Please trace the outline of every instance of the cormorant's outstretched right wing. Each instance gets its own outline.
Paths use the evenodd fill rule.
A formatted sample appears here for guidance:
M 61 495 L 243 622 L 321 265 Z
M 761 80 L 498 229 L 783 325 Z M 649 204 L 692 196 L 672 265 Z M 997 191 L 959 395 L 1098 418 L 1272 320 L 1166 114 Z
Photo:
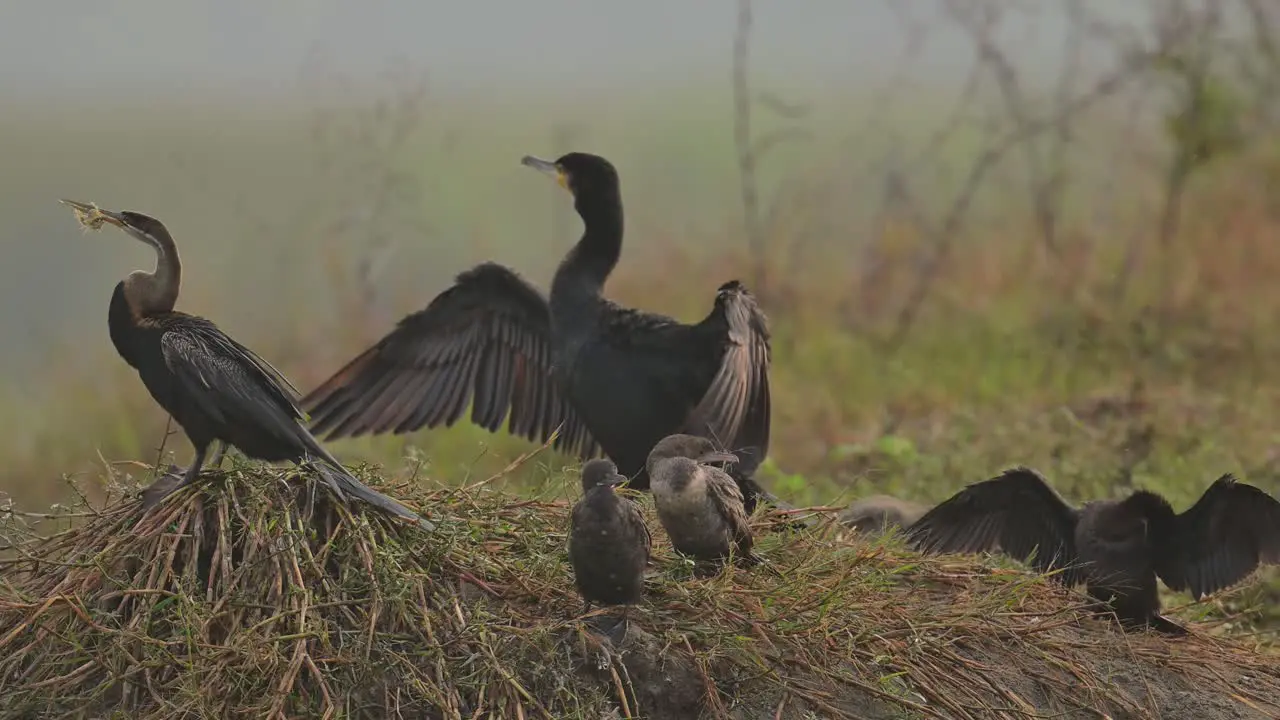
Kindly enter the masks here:
M 1079 512 L 1066 503 L 1035 470 L 1024 467 L 1014 467 L 989 480 L 973 483 L 927 512 L 906 531 L 907 539 L 918 549 L 929 552 L 966 553 L 1000 550 L 1004 554 L 1024 562 L 1034 552 L 1033 566 L 1043 572 L 1052 569 L 1063 569 L 1056 577 L 1069 587 L 1084 581 L 1084 569 L 1078 563 L 1074 535 Z
M 1152 526 L 1153 535 L 1163 530 L 1166 537 L 1153 537 L 1156 571 L 1168 586 L 1175 590 L 1189 589 L 1195 599 L 1235 584 L 1253 572 L 1260 563 L 1280 563 L 1280 503 L 1261 489 L 1237 481 L 1228 473 L 1215 481 L 1191 508 L 1177 516 L 1175 523 L 1167 530 L 1164 523 Z
M 313 431 L 330 439 L 367 434 L 402 433 L 456 423 L 471 402 L 473 423 L 495 432 L 509 414 L 508 432 L 542 443 L 563 423 L 554 447 L 588 458 L 596 454 L 596 443 L 581 420 L 559 392 L 551 372 L 549 305 L 540 292 L 509 269 L 494 263 L 483 263 L 459 275 L 454 285 L 437 296 L 426 309 L 405 317 L 391 333 L 362 353 L 301 400 L 304 409 L 310 412 Z
M 771 360 L 770 334 L 766 318 L 751 294 L 738 281 L 729 281 L 718 289 L 713 310 L 695 329 L 700 332 L 710 332 L 725 343 L 719 367 L 702 397 L 694 408 L 685 426 L 685 432 L 711 438 L 739 456 L 741 472 L 751 476 L 767 455 L 770 436 L 771 406 L 769 375 Z

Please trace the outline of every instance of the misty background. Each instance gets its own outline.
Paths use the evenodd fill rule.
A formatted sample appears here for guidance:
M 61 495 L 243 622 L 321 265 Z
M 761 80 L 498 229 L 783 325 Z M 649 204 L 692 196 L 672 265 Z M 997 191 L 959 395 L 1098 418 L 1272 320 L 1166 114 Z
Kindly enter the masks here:
M 69 413 L 64 385 L 73 377 L 112 397 L 145 393 L 108 344 L 105 309 L 113 287 L 129 271 L 153 266 L 150 250 L 113 229 L 84 235 L 59 197 L 155 215 L 173 231 L 185 264 L 179 309 L 207 316 L 279 365 L 305 389 L 406 313 L 424 306 L 458 272 L 483 259 L 501 260 L 542 286 L 580 229 L 565 193 L 518 164 L 524 153 L 554 157 L 572 148 L 603 154 L 619 166 L 628 213 L 628 236 L 620 269 L 650 267 L 674 247 L 701 256 L 745 244 L 734 131 L 733 68 L 737 2 L 590 3 L 577 0 L 442 2 L 73 2 L 55 0 L 9 6 L 0 25 L 0 326 L 0 370 L 9 381 L 0 391 L 14 418 L 11 443 Z M 763 0 L 753 4 L 748 63 L 754 135 L 782 134 L 758 169 L 763 193 L 804 195 L 809 220 L 780 235 L 804 238 L 804 253 L 830 255 L 854 270 L 883 202 L 886 177 L 909 176 L 922 207 L 949 203 L 1003 105 L 989 78 L 977 88 L 978 101 L 952 114 L 981 60 L 970 23 L 985 12 L 983 0 Z M 1068 85 L 1083 90 L 1160 34 L 1149 2 L 1007 2 L 992 33 L 1031 105 Z M 1141 192 L 1103 206 L 1090 202 L 1127 183 L 1115 153 L 1147 148 L 1146 140 L 1123 132 L 1121 118 L 1157 117 L 1168 100 L 1155 85 L 1138 94 L 1117 90 L 1078 126 L 1067 161 L 1078 178 L 1068 208 L 1109 221 Z M 981 192 L 974 213 L 1026 188 L 1016 162 Z M 651 309 L 691 319 L 707 311 L 635 294 Z M 1070 34 L 1084 12 L 1102 31 Z M 927 164 L 912 160 L 927 145 L 935 154 Z M 726 278 L 706 278 L 705 299 Z M 349 309 L 356 296 L 364 302 L 357 318 Z

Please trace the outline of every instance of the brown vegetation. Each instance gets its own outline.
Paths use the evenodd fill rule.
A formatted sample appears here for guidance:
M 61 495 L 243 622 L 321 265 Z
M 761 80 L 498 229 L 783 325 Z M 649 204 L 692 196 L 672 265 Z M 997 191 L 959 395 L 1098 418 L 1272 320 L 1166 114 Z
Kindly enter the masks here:
M 917 144 L 895 133 L 895 77 L 847 133 L 876 156 L 853 172 L 841 154 L 770 176 L 770 163 L 808 127 L 803 107 L 764 97 L 748 73 L 749 6 L 739 16 L 737 142 L 743 208 L 699 208 L 706 224 L 687 231 L 639 202 L 622 263 L 607 292 L 620 301 L 689 318 L 704 314 L 717 281 L 750 278 L 775 328 L 773 440 L 764 479 L 787 500 L 836 504 L 877 491 L 927 503 L 1015 463 L 1043 469 L 1069 498 L 1112 497 L 1145 485 L 1184 507 L 1223 471 L 1280 493 L 1275 417 L 1280 417 L 1280 224 L 1275 11 L 1267 3 L 1150 0 L 1148 25 L 1116 28 L 1089 14 L 1087 2 L 1062 1 L 1074 24 L 1061 75 L 1048 91 L 1035 91 L 1000 49 L 1002 23 L 1021 11 L 996 0 L 942 0 L 942 20 L 963 28 L 974 43 L 973 69 L 951 108 L 928 107 L 938 126 Z M 1058 713 L 1065 717 L 1276 717 L 1280 683 L 1275 654 L 1251 633 L 1276 627 L 1279 594 L 1268 583 L 1170 612 L 1199 631 L 1186 642 L 1123 633 L 1084 615 L 1074 597 L 1024 573 L 953 559 L 922 559 L 886 541 L 841 538 L 832 527 L 810 534 L 764 533 L 760 552 L 784 573 L 742 571 L 699 580 L 658 539 L 656 577 L 624 649 L 587 632 L 563 557 L 565 490 L 576 486 L 549 457 L 500 474 L 522 443 L 460 426 L 445 432 L 334 445 L 338 457 L 380 459 L 417 500 L 455 519 L 430 540 L 295 494 L 274 470 L 239 468 L 206 489 L 185 492 L 148 519 L 95 483 L 83 484 L 94 508 L 47 540 L 30 538 L 13 513 L 5 532 L 23 556 L 0 568 L 0 704 L 85 707 L 125 700 L 139 718 L 201 713 L 397 712 L 435 708 L 443 716 L 589 717 L 656 708 L 674 719 L 696 707 L 721 717 L 900 716 L 982 717 Z M 375 208 L 373 224 L 344 223 L 329 195 L 307 205 L 308 218 L 277 221 L 257 239 L 303 236 L 329 272 L 324 290 L 280 298 L 248 342 L 306 389 L 432 294 L 409 269 L 394 284 L 377 275 L 394 237 L 420 235 L 393 219 L 417 194 L 390 158 L 408 155 L 407 128 L 424 125 L 420 94 L 377 109 L 368 164 L 339 168 L 354 188 L 343 202 Z M 71 497 L 48 480 L 64 472 L 103 474 L 103 458 L 150 458 L 166 424 L 128 369 L 111 357 L 104 334 L 98 367 L 68 369 L 57 355 L 32 383 L 59 389 L 40 428 L 1 450 L 0 482 L 28 508 Z M 526 497 L 452 489 L 494 472 L 491 482 Z M 904 16 L 904 57 L 926 35 L 920 18 Z M 1234 12 L 1253 18 L 1246 34 L 1223 18 Z
M 890 543 L 845 538 L 831 521 L 804 533 L 767 532 L 777 518 L 759 518 L 760 552 L 776 571 L 732 569 L 712 579 L 700 577 L 658 536 L 644 603 L 633 609 L 625 636 L 599 611 L 583 617 L 565 553 L 567 503 L 524 502 L 480 489 L 412 493 L 414 504 L 429 505 L 447 519 L 431 534 L 334 504 L 322 482 L 290 472 L 236 469 L 195 489 L 184 489 L 148 514 L 131 498 L 40 519 L 43 529 L 75 522 L 46 538 L 34 537 L 17 516 L 3 526 L 16 552 L 0 565 L 0 715 L 7 717 L 100 717 L 108 711 L 136 718 L 231 717 L 659 717 L 669 719 L 806 717 L 809 712 L 825 718 L 984 717 L 1264 718 L 1280 713 L 1280 659 L 1214 636 L 1208 626 L 1188 641 L 1121 633 L 1105 618 L 1092 618 L 1079 599 L 1030 574 L 949 558 L 921 558 Z

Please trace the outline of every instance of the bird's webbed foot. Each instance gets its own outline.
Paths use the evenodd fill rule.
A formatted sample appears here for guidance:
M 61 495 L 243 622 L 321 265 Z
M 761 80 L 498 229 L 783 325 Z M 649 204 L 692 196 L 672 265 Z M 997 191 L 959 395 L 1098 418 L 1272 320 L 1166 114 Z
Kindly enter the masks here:
M 694 560 L 692 574 L 696 578 L 705 580 L 719 575 L 725 571 L 729 565 L 726 561 L 725 557 L 712 560 L 700 559 Z
M 199 447 L 191 465 L 184 470 L 170 464 L 168 471 L 140 493 L 143 509 L 148 510 L 170 494 L 185 486 L 193 483 L 198 477 L 205 460 L 206 447 Z M 216 461 L 220 461 L 225 448 L 224 444 L 216 454 Z
M 1172 621 L 1157 613 L 1152 615 L 1147 624 L 1149 628 L 1157 632 L 1168 635 L 1178 637 L 1190 635 L 1190 631 L 1181 625 Z
M 182 486 L 185 477 L 192 474 L 191 467 L 181 467 L 174 464 L 169 464 L 162 476 L 150 487 L 155 487 L 164 482 L 174 483 L 169 492 L 177 489 Z M 201 470 L 209 467 L 220 469 L 226 454 L 227 448 L 226 444 L 221 444 L 208 461 L 201 464 Z
M 188 484 L 187 472 L 175 466 L 170 466 L 169 472 L 160 477 L 149 486 L 141 491 L 140 496 L 143 509 L 150 509 L 166 497 Z
M 619 615 L 608 614 L 592 618 L 589 624 L 598 635 L 608 639 L 614 648 L 621 648 L 626 641 L 630 624 L 629 614 L 623 613 Z

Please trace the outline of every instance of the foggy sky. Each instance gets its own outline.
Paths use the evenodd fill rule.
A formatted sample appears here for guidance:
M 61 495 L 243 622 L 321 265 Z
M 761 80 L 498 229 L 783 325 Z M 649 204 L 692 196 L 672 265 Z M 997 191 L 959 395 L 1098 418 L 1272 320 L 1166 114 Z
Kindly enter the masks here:
M 27 341 L 0 346 L 0 368 L 43 362 L 57 341 L 89 328 L 100 346 L 102 314 L 91 306 L 142 257 L 106 244 L 76 244 L 65 210 L 52 200 L 70 193 L 153 208 L 180 227 L 208 226 L 183 238 L 209 278 L 218 276 L 216 246 L 199 243 L 237 228 L 212 226 L 188 177 L 218 182 L 208 195 L 228 203 L 246 169 L 185 147 L 196 124 L 188 111 L 163 113 L 158 105 L 201 100 L 220 115 L 292 105 L 305 96 L 347 97 L 343 92 L 377 92 L 376 81 L 398 65 L 425 76 L 433 93 L 463 93 L 511 108 L 518 93 L 618 92 L 641 95 L 652 89 L 715 81 L 727 122 L 709 131 L 726 137 L 731 115 L 727 91 L 737 4 L 734 0 L 647 0 L 643 2 L 572 0 L 368 0 L 356 3 L 333 0 L 220 0 L 204 2 L 145 0 L 42 0 L 6 5 L 0 23 L 0 169 L 7 221 L 0 234 L 0 336 L 21 334 Z M 809 100 L 881 88 L 901 65 L 908 24 L 919 23 L 926 33 L 910 60 L 913 86 L 926 98 L 956 87 L 973 62 L 973 43 L 953 22 L 940 17 L 941 0 L 756 0 L 752 68 L 785 97 Z M 1056 75 L 1062 63 L 1066 24 L 1058 2 L 1022 3 L 1016 19 L 1003 25 L 999 40 L 1026 84 Z M 303 172 L 288 148 L 261 147 L 252 176 L 273 175 L 280 187 L 297 180 L 281 168 Z M 1092 0 L 1094 13 L 1142 24 L 1143 2 Z M 295 197 L 251 197 L 252 210 L 283 214 L 306 203 Z M 25 299 L 57 282 L 64 290 L 32 314 Z M 627 175 L 633 193 L 651 176 L 638 161 Z M 596 114 L 583 122 L 615 128 L 633 121 Z M 209 148 L 251 143 L 231 129 Z M 467 152 L 467 169 L 496 175 L 475 152 Z M 526 148 L 504 148 L 503 174 Z M 650 169 L 668 164 L 680 149 L 650 158 Z M 131 152 L 148 160 L 136 167 L 118 163 Z M 113 105 L 115 121 L 95 111 L 94 104 Z M 460 224 L 449 237 L 462 246 L 467 236 Z M 65 153 L 48 138 L 69 135 Z M 453 268 L 429 269 L 443 279 Z M 433 212 L 452 209 L 438 202 Z
M 7 5 L 0 28 L 0 97 L 7 102 L 36 99 L 65 100 L 103 94 L 296 93 L 302 68 L 330 68 L 354 79 L 373 77 L 398 61 L 427 71 L 436 89 L 535 88 L 590 89 L 640 81 L 669 82 L 694 73 L 727 72 L 736 6 L 734 0 L 617 2 L 581 0 L 365 1 L 310 0 L 186 2 L 150 0 L 44 0 Z M 902 44 L 904 15 L 926 20 L 939 14 L 937 0 L 761 0 L 756 3 L 754 49 L 760 64 L 798 75 L 823 75 L 853 84 L 882 75 Z M 1060 51 L 1063 20 L 1054 3 L 1045 3 L 1045 11 L 1008 31 L 1026 71 L 1053 67 Z M 972 48 L 952 25 L 934 22 L 920 62 L 943 78 L 961 66 Z M 1113 2 L 1097 6 L 1110 16 L 1139 15 L 1139 3 Z

